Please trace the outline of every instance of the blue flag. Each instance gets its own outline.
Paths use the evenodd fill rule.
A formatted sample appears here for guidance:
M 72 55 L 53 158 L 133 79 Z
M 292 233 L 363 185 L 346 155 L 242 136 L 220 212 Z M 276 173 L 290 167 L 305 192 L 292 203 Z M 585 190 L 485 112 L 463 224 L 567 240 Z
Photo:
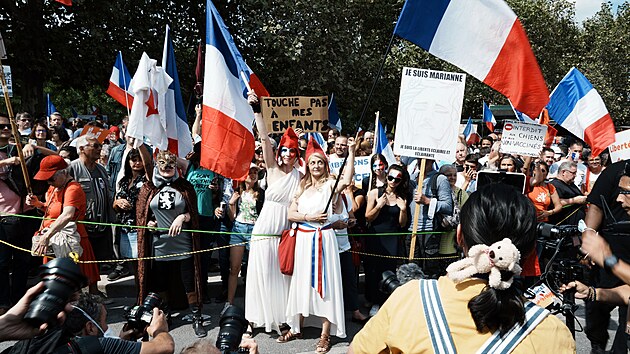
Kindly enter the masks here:
M 331 94 L 328 109 L 328 116 L 329 126 L 330 128 L 334 128 L 340 131 L 342 130 L 342 126 L 338 110 L 335 99 L 334 98 L 334 94 Z
M 50 94 L 47 94 L 47 117 L 50 117 L 52 114 L 53 113 L 57 112 L 57 110 L 50 98 Z

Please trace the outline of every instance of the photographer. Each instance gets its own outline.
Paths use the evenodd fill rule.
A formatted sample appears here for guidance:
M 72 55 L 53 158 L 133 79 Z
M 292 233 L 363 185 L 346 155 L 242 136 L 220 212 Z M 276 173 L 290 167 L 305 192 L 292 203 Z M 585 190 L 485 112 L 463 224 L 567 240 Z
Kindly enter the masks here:
M 506 352 L 521 353 L 549 352 L 556 353 L 575 353 L 575 343 L 566 326 L 553 316 L 546 316 L 547 311 L 525 300 L 521 293 L 512 283 L 512 277 L 520 273 L 518 263 L 521 255 L 529 254 L 533 250 L 536 236 L 536 211 L 528 199 L 512 187 L 502 184 L 490 184 L 482 187 L 470 196 L 460 213 L 461 223 L 457 231 L 457 240 L 468 258 L 452 264 L 447 268 L 448 276 L 433 280 L 411 281 L 397 289 L 378 312 L 354 338 L 349 353 L 366 353 L 393 352 L 416 353 L 431 351 L 469 353 L 478 352 L 501 352 L 493 344 L 505 346 Z M 481 263 L 490 264 L 489 268 L 481 267 Z
M 630 188 L 630 166 L 624 161 L 620 161 L 609 166 L 601 173 L 587 198 L 590 204 L 585 219 L 588 228 L 582 233 L 582 251 L 586 254 L 601 268 L 595 270 L 596 281 L 594 285 L 599 288 L 613 288 L 630 283 L 630 271 L 628 267 L 630 260 L 630 240 L 628 236 L 630 230 L 628 226 L 630 207 L 628 192 Z M 604 353 L 608 339 L 608 327 L 611 313 L 617 306 L 599 301 L 588 301 L 586 305 L 586 323 L 585 332 L 591 343 L 591 347 L 594 353 Z M 624 336 L 627 306 L 619 306 L 618 311 L 619 324 L 613 345 L 613 352 L 627 352 L 627 346 Z
M 174 353 L 174 340 L 168 332 L 168 327 L 164 313 L 156 307 L 153 311 L 153 316 L 151 322 L 146 331 L 153 340 L 146 342 L 136 342 L 135 340 L 143 335 L 133 330 L 122 330 L 119 339 L 113 336 L 106 322 L 107 310 L 98 297 L 88 294 L 82 294 L 79 299 L 74 305 L 74 310 L 68 314 L 64 326 L 67 331 L 78 338 L 72 340 L 77 343 L 89 343 L 84 338 L 97 338 L 103 354 Z

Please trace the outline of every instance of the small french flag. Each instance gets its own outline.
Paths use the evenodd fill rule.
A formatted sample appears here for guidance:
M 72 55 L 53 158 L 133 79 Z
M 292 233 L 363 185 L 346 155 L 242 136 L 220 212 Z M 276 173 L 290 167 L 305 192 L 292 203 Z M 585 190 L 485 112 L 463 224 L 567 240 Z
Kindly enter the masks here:
M 586 77 L 576 68 L 572 68 L 553 91 L 551 95 L 549 104 L 547 105 L 549 116 L 561 126 L 591 146 L 593 156 L 597 156 L 610 145 L 615 142 L 615 126 L 601 97 Z
M 131 76 L 123 60 L 122 53 L 119 51 L 111 74 L 109 86 L 106 92 L 109 95 L 121 104 L 131 110 L 133 103 L 133 93 L 130 89 Z
M 473 127 L 472 119 L 473 118 L 469 117 L 465 128 L 463 132 L 463 134 L 468 145 L 471 145 L 479 142 L 480 141 L 480 137 L 476 131 L 475 127 Z
M 494 127 L 495 127 L 497 123 L 495 118 L 493 114 L 486 103 L 484 101 L 483 104 L 483 121 L 491 132 L 494 132 Z

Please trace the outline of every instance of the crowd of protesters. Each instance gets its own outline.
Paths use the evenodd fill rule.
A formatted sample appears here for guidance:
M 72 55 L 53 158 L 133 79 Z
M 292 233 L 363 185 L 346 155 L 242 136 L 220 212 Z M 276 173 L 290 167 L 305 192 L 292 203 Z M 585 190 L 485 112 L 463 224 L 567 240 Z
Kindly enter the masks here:
M 26 192 L 8 118 L 0 117 L 0 239 L 43 255 L 48 239 L 70 222 L 89 221 L 77 224 L 82 251 L 79 260 L 113 260 L 99 266 L 81 263 L 81 268 L 89 280 L 89 292 L 107 303 L 107 296 L 97 289 L 100 274 L 107 274 L 110 282 L 133 274 L 140 302 L 148 292 L 156 292 L 168 305 L 172 283 L 181 282 L 192 316 L 194 333 L 199 337 L 206 336 L 202 314 L 203 303 L 211 301 L 206 278 L 213 265 L 211 253 L 193 253 L 216 246 L 231 246 L 217 251 L 223 291 L 215 295 L 215 301 L 233 304 L 239 277 L 246 278 L 245 313 L 250 325 L 247 336 L 256 328 L 277 332 L 280 343 L 300 338 L 302 327 L 314 325 L 323 328 L 316 352 L 327 352 L 330 348 L 330 336 L 345 337 L 345 317 L 362 324 L 377 314 L 388 297 L 378 289 L 383 272 L 395 270 L 412 251 L 426 276 L 434 279 L 446 274 L 447 265 L 463 256 L 456 234 L 462 208 L 477 189 L 478 177 L 487 172 L 510 172 L 524 175 L 523 194 L 533 203 L 538 221 L 559 224 L 575 224 L 584 217 L 586 199 L 598 177 L 609 163 L 606 152 L 594 158 L 581 141 L 559 138 L 535 158 L 501 153 L 501 132 L 491 133 L 472 145 L 460 137 L 454 161 L 421 160 L 398 156 L 391 162 L 382 155 L 372 153 L 375 135 L 347 136 L 334 129 L 328 130 L 326 143 L 321 146 L 299 129 L 288 129 L 282 137 L 268 135 L 255 94 L 248 99 L 255 112 L 258 133 L 255 152 L 245 181 L 233 181 L 200 166 L 200 108 L 192 132 L 196 145 L 187 157 L 178 157 L 166 151 L 155 153 L 149 143 L 133 149 L 135 139 L 125 136 L 126 123 L 109 127 L 109 136 L 102 142 L 89 135 L 81 135 L 83 122 L 66 122 L 58 112 L 47 119 L 34 120 L 29 113 L 19 113 L 16 118 L 32 185 L 32 194 Z M 29 270 L 46 260 L 0 243 L 0 316 L 25 294 Z M 297 236 L 293 276 L 281 274 L 279 263 L 279 237 L 272 237 L 291 227 Z M 523 256 L 523 276 L 533 283 L 540 274 L 542 260 L 534 250 Z M 371 175 L 358 182 L 354 180 L 354 156 L 370 156 Z M 365 313 L 361 312 L 357 283 L 359 271 L 365 272 Z M 338 184 L 328 162 L 349 159 Z M 412 239 L 414 208 L 420 207 L 416 240 Z M 106 128 L 105 124 L 97 120 L 86 124 Z M 42 216 L 57 220 L 42 220 L 20 216 Z M 138 261 L 134 258 L 151 256 L 158 259 Z M 423 175 L 422 188 L 418 190 L 418 178 Z M 42 235 L 34 247 L 33 235 Z

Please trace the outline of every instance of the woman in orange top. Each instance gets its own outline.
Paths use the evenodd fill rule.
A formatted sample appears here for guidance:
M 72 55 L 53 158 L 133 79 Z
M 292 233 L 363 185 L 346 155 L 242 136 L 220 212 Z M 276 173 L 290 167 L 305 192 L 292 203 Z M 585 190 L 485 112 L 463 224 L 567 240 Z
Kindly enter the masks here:
M 552 184 L 545 181 L 548 174 L 548 166 L 544 161 L 540 161 L 534 164 L 533 173 L 530 180 L 530 191 L 526 194 L 535 206 L 537 215 L 537 221 L 542 222 L 547 222 L 549 216 L 553 215 L 559 212 L 562 208 L 558 194 L 555 187 Z M 535 251 L 525 258 L 521 275 L 525 277 L 532 277 L 541 275 L 540 267 L 538 258 L 538 254 Z M 549 208 L 553 203 L 553 209 L 549 210 Z
M 66 169 L 68 165 L 64 159 L 58 155 L 51 155 L 42 159 L 39 172 L 35 175 L 33 179 L 47 181 L 50 186 L 46 194 L 46 203 L 39 201 L 35 195 L 28 195 L 25 203 L 45 211 L 44 220 L 40 230 L 48 229 L 40 239 L 40 243 L 37 249 L 37 253 L 41 254 L 45 252 L 50 237 L 59 231 L 71 221 L 79 221 L 84 219 L 86 211 L 86 196 L 79 183 L 74 181 Z M 87 264 L 79 263 L 80 269 L 88 279 L 90 293 L 98 294 L 97 281 L 101 279 L 96 263 Z M 95 260 L 94 253 L 87 237 L 87 233 L 83 224 L 77 222 L 77 230 L 81 237 L 80 244 L 83 249 L 83 253 L 79 260 Z

